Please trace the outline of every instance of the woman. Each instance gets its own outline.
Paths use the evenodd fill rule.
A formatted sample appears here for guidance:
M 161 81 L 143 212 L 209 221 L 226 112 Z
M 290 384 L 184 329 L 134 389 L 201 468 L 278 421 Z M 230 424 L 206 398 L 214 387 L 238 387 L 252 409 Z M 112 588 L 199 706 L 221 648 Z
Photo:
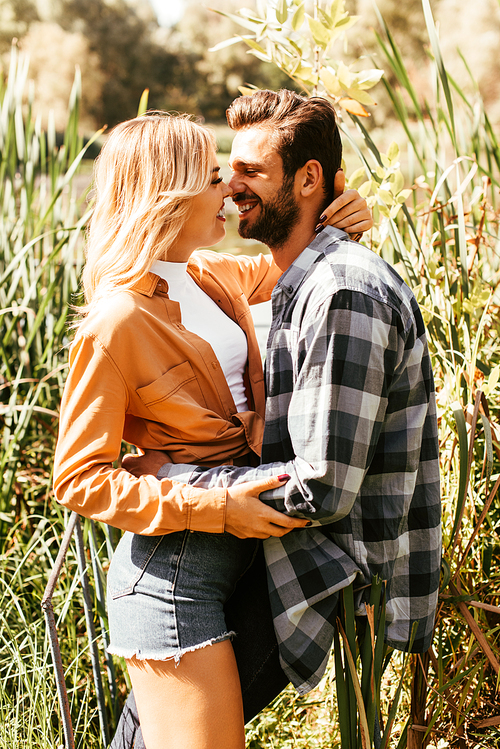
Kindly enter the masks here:
M 188 746 L 194 749 L 241 749 L 244 745 L 243 717 L 238 674 L 222 607 L 253 560 L 259 537 L 279 536 L 308 522 L 281 515 L 257 500 L 260 492 L 278 486 L 286 477 L 245 484 L 233 489 L 205 491 L 148 476 L 137 478 L 112 464 L 119 459 L 122 439 L 142 449 L 164 449 L 174 462 L 214 465 L 223 463 L 252 464 L 258 459 L 263 428 L 264 396 L 260 357 L 247 304 L 267 300 L 280 273 L 269 257 L 241 258 L 194 250 L 217 243 L 224 235 L 224 199 L 232 193 L 219 176 L 213 134 L 188 119 L 154 113 L 121 124 L 113 131 L 96 164 L 96 201 L 87 242 L 87 262 L 83 277 L 87 305 L 70 353 L 70 370 L 61 407 L 60 432 L 56 453 L 54 483 L 57 500 L 79 513 L 126 530 L 113 559 L 108 580 L 111 652 L 125 657 L 136 696 L 147 749 Z M 161 688 L 163 709 L 161 720 L 147 708 L 151 694 Z

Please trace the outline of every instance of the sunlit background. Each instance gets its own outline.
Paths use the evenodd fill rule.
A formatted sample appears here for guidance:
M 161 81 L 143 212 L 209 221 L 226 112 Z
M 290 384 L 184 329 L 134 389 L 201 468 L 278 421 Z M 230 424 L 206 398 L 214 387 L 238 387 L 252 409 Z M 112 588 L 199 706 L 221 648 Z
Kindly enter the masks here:
M 145 89 L 149 89 L 149 107 L 191 113 L 215 130 L 225 178 L 231 138 L 224 112 L 243 86 L 299 88 L 318 61 L 321 38 L 327 38 L 326 87 L 341 117 L 347 176 L 370 202 L 375 227 L 363 237 L 364 244 L 387 259 L 413 288 L 426 322 L 436 384 L 444 524 L 444 571 L 437 626 L 432 649 L 405 671 L 400 655 L 386 662 L 380 690 L 372 685 L 382 666 L 368 667 L 362 714 L 373 716 L 379 700 L 388 749 L 495 749 L 500 747 L 499 681 L 500 663 L 500 63 L 500 0 L 376 0 L 382 19 L 378 17 L 373 0 L 303 0 L 225 0 L 0 0 L 0 545 L 0 749 L 62 747 L 63 738 L 41 600 L 68 520 L 52 492 L 53 456 L 75 306 L 79 304 L 92 163 L 108 131 L 118 122 L 135 116 Z M 104 668 L 106 625 L 100 573 L 107 569 L 113 546 L 112 532 L 98 525 L 93 566 L 99 651 L 105 693 L 97 710 L 97 677 L 92 674 L 77 562 L 71 546 L 54 600 L 77 748 L 104 749 L 104 717 L 113 731 L 128 686 L 119 659 Z M 247 728 L 247 749 L 326 749 L 362 746 L 351 686 L 349 710 L 337 710 L 335 693 L 343 685 L 331 663 L 323 683 L 303 699 L 289 690 Z M 280 35 L 286 12 L 290 21 L 300 9 L 344 10 L 358 19 L 332 39 L 338 18 L 323 15 L 315 41 L 309 21 L 303 18 L 296 36 L 306 52 L 274 59 L 294 60 L 293 81 L 275 66 L 248 53 L 245 43 L 225 46 L 224 41 L 252 31 L 223 14 L 274 6 L 274 27 L 258 37 L 263 44 Z M 237 216 L 228 209 L 228 235 L 218 249 L 253 252 L 256 248 L 236 235 Z M 351 85 L 370 68 L 383 68 L 386 76 L 368 92 Z M 348 112 L 355 96 L 367 106 L 366 117 L 352 120 Z M 81 98 L 70 93 L 81 72 Z M 399 684 L 403 685 L 399 710 L 393 707 Z M 265 316 L 259 320 L 261 344 L 265 337 Z M 345 718 L 351 727 L 340 735 L 339 724 Z M 81 163 L 82 146 L 91 143 Z

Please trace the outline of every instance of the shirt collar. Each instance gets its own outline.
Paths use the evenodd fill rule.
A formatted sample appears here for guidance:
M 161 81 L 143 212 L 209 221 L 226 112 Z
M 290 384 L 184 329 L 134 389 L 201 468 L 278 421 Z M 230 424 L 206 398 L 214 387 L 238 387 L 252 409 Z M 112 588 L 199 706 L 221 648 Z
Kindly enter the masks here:
M 159 283 L 163 285 L 165 283 L 160 276 L 155 273 L 150 271 L 132 286 L 131 288 L 135 291 L 149 297 L 153 296 Z M 201 274 L 199 264 L 192 256 L 187 263 L 187 270 L 199 280 Z
M 158 284 L 161 280 L 160 276 L 150 272 L 149 272 L 144 276 L 132 286 L 132 289 L 137 292 L 149 297 L 152 297 L 155 291 Z
M 294 261 L 279 279 L 276 285 L 288 296 L 292 296 L 303 281 L 311 266 L 323 256 L 327 247 L 349 239 L 348 234 L 344 231 L 335 227 L 326 226 L 324 230 L 318 235 L 311 242 Z

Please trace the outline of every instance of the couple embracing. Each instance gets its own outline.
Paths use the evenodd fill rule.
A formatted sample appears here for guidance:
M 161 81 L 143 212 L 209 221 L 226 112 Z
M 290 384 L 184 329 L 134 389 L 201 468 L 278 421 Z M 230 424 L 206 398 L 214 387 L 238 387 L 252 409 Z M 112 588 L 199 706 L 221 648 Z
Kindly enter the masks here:
M 289 91 L 262 91 L 237 99 L 228 110 L 228 125 L 236 132 L 230 159 L 232 177 L 227 186 L 220 177 L 212 133 L 187 118 L 151 113 L 115 127 L 96 164 L 96 203 L 89 231 L 83 284 L 86 302 L 70 355 L 70 370 L 62 402 L 54 481 L 57 500 L 77 512 L 125 530 L 107 576 L 111 652 L 126 658 L 142 730 L 137 730 L 135 702 L 130 698 L 112 746 L 154 749 L 244 749 L 244 725 L 290 681 L 303 694 L 319 683 L 329 657 L 340 589 L 354 582 L 358 616 L 363 616 L 373 575 L 387 581 L 386 641 L 393 647 L 407 650 L 413 623 L 419 622 L 412 650 L 422 652 L 430 646 L 438 591 L 441 545 L 437 430 L 433 378 L 422 317 L 412 292 L 386 262 L 352 238 L 372 225 L 365 203 L 354 191 L 344 191 L 341 141 L 332 106 L 322 98 L 307 99 Z M 224 235 L 224 200 L 231 195 L 239 210 L 239 234 L 264 242 L 272 253 L 256 257 L 231 256 L 198 249 L 216 244 Z M 263 376 L 249 305 L 271 298 L 273 315 Z M 115 468 L 123 438 L 145 454 Z

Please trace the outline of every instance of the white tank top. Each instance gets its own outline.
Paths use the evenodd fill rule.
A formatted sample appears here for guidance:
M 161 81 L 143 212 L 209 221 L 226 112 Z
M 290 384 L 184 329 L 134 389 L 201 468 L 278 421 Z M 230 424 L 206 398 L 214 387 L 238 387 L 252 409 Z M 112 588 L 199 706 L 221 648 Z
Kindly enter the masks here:
M 210 344 L 222 368 L 238 412 L 248 410 L 243 377 L 248 354 L 248 349 L 246 337 L 242 329 L 223 312 L 217 305 L 195 282 L 187 272 L 187 263 L 175 263 L 157 260 L 153 264 L 150 271 L 168 282 L 168 294 L 170 299 L 179 303 L 181 311 L 181 320 L 185 328 L 199 336 Z

